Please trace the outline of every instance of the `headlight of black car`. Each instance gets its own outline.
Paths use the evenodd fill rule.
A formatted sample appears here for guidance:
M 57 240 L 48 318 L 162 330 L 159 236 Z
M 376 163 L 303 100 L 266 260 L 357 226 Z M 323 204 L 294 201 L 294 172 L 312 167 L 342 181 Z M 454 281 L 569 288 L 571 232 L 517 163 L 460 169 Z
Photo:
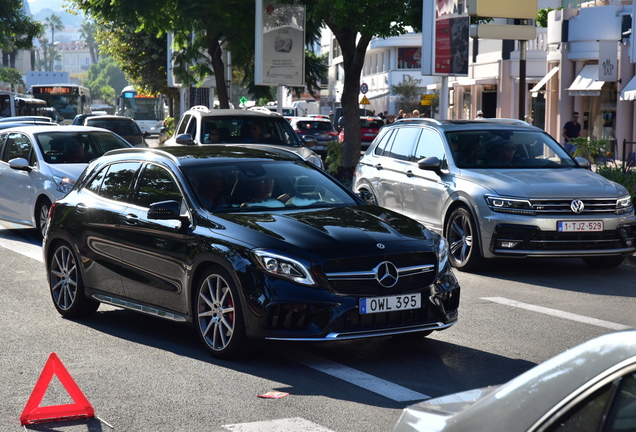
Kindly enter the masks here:
M 437 252 L 436 250 L 438 261 L 438 272 L 442 272 L 448 264 L 449 248 L 447 240 L 441 235 L 437 245 Z
M 269 250 L 257 249 L 253 251 L 262 270 L 266 272 L 292 281 L 300 284 L 312 286 L 316 285 L 307 266 L 306 266 L 296 259 Z
M 633 206 L 632 201 L 630 196 L 625 196 L 618 199 L 617 202 L 616 214 L 628 214 L 633 212 Z

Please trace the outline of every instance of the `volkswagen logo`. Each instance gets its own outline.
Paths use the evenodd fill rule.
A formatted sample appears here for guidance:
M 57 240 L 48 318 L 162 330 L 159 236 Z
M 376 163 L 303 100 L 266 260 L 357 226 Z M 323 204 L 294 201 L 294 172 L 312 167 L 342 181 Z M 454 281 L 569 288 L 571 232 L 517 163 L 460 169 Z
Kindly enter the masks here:
M 582 200 L 578 199 L 576 199 L 571 201 L 570 207 L 572 211 L 573 212 L 578 214 L 583 212 L 584 208 L 584 204 Z
M 393 287 L 397 283 L 399 276 L 397 267 L 392 263 L 388 261 L 384 261 L 377 266 L 375 270 L 376 276 L 376 280 L 383 286 L 387 288 Z

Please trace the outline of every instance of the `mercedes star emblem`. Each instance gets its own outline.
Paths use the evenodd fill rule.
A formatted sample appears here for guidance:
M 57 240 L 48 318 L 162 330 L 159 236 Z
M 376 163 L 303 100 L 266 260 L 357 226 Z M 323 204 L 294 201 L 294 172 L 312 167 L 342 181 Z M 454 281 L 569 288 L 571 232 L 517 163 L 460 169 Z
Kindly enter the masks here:
M 377 266 L 375 270 L 376 274 L 376 280 L 383 286 L 387 288 L 391 288 L 397 283 L 399 276 L 397 267 L 392 263 L 388 261 L 384 261 Z

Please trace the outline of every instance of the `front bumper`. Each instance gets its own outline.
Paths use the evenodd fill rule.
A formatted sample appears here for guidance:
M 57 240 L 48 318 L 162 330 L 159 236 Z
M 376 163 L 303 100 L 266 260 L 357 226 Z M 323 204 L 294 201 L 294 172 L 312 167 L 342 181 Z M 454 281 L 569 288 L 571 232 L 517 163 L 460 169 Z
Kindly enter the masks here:
M 580 257 L 595 256 L 632 255 L 636 250 L 636 223 L 629 223 L 620 225 L 613 229 L 597 232 L 588 232 L 568 233 L 553 231 L 543 231 L 538 226 L 530 225 L 521 225 L 501 223 L 496 225 L 489 243 L 489 252 L 494 256 L 541 257 Z

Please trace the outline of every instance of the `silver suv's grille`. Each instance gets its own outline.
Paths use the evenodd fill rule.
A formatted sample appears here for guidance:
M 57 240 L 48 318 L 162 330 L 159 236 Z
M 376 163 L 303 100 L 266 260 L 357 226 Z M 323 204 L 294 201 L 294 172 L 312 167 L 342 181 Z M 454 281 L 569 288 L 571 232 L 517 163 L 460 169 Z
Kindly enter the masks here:
M 537 214 L 548 215 L 571 214 L 575 214 L 571 208 L 573 199 L 532 199 L 530 201 Z M 586 198 L 581 200 L 583 203 L 583 211 L 576 215 L 587 215 L 615 214 L 617 206 L 617 199 L 600 199 Z

